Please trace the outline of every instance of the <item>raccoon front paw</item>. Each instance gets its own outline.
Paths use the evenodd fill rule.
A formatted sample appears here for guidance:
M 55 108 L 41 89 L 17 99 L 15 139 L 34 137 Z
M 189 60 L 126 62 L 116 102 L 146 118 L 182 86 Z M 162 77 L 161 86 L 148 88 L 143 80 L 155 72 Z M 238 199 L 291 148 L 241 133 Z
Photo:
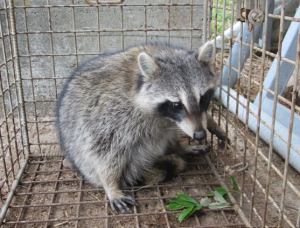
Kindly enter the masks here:
M 195 155 L 200 155 L 208 153 L 210 150 L 210 146 L 204 145 L 199 145 L 195 146 L 188 146 L 186 149 L 188 150 L 186 151 L 188 154 Z
M 207 128 L 209 132 L 216 135 L 218 139 L 222 141 L 220 144 L 220 148 L 223 149 L 225 148 L 226 137 L 226 133 L 225 132 L 217 123 L 210 115 L 208 115 L 207 124 Z M 230 146 L 230 141 L 228 137 L 227 140 L 227 142 Z
M 110 204 L 113 212 L 114 214 L 118 214 L 116 207 L 119 209 L 122 214 L 130 214 L 132 213 L 130 209 L 128 208 L 127 204 L 130 204 L 134 206 L 138 206 L 138 204 L 129 196 L 124 195 L 121 199 L 114 199 L 110 200 Z

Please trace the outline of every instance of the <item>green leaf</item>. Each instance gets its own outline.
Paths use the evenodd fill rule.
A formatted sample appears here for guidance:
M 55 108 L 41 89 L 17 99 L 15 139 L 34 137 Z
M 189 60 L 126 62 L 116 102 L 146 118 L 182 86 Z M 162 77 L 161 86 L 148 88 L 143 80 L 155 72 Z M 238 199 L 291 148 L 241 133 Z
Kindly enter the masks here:
M 187 219 L 192 211 L 193 211 L 194 207 L 195 206 L 191 207 L 190 207 L 179 214 L 179 218 L 178 218 L 181 223 L 184 219 Z
M 176 196 L 183 199 L 184 200 L 192 203 L 196 205 L 194 206 L 199 206 L 199 203 L 193 198 L 185 194 L 177 194 Z
M 196 210 L 199 210 L 203 207 L 200 205 L 198 206 L 193 208 L 193 210 L 184 218 L 186 219 L 190 217 Z
M 212 195 L 210 194 L 214 195 L 214 191 L 212 191 L 205 193 L 208 195 Z
M 210 204 L 207 206 L 211 209 L 217 209 L 231 207 L 228 203 L 223 203 L 215 202 Z
M 200 204 L 205 207 L 206 207 L 211 203 L 211 199 L 207 197 L 204 197 L 206 198 L 202 198 L 200 201 Z
M 181 199 L 171 199 L 170 201 L 184 206 L 187 207 L 191 207 L 196 206 L 194 204 Z
M 233 187 L 233 191 L 239 191 L 237 183 L 235 180 L 236 179 L 232 176 L 230 176 L 230 177 L 232 181 Z
M 200 210 L 202 207 L 202 205 L 198 205 L 200 206 L 195 207 L 195 211 L 198 210 Z
M 186 210 L 181 213 L 180 212 L 179 218 L 178 218 L 181 223 L 182 221 L 187 219 L 188 218 L 196 211 L 201 209 L 202 207 L 200 204 L 199 206 L 186 209 Z
M 218 191 L 214 191 L 216 200 L 220 203 L 225 203 L 226 205 L 227 202 L 223 197 Z
M 171 210 L 179 210 L 184 208 L 185 206 L 175 203 L 170 203 L 172 204 L 168 204 L 167 207 Z
M 229 191 L 221 187 L 220 186 L 217 190 L 217 193 L 218 191 L 221 195 L 222 196 L 228 193 Z
M 231 201 L 227 193 L 226 198 L 227 203 L 231 204 Z

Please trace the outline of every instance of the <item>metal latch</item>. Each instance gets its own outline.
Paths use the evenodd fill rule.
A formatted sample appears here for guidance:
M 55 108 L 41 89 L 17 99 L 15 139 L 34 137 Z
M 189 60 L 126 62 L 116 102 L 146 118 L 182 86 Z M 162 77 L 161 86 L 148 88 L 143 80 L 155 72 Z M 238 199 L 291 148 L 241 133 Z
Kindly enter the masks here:
M 233 166 L 228 166 L 228 164 L 225 168 L 225 171 L 231 175 L 232 175 L 236 172 L 241 172 L 247 170 L 249 166 L 249 165 L 247 162 L 246 164 L 243 168 L 242 165 L 243 167 L 243 163 L 239 163 Z M 239 168 L 240 167 L 242 168 Z
M 255 2 L 254 0 L 245 0 L 245 4 L 244 6 L 244 1 L 240 0 L 237 0 L 236 5 L 236 9 L 237 21 L 246 22 L 248 26 L 248 30 L 250 31 L 252 30 L 254 25 L 258 25 L 264 21 L 265 13 L 265 0 L 259 0 L 259 2 Z

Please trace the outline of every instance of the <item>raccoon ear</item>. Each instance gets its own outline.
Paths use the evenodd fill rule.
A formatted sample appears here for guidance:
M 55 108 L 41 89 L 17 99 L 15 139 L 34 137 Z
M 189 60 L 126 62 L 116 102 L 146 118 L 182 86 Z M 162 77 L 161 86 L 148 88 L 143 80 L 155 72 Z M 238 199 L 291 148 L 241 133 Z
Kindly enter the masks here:
M 199 62 L 203 62 L 209 64 L 213 64 L 214 62 L 215 49 L 214 44 L 210 41 L 208 41 L 199 48 L 199 51 L 197 59 Z
M 150 56 L 144 52 L 143 52 L 138 55 L 138 60 L 139 68 L 144 77 L 149 80 L 153 75 L 153 74 L 157 69 L 158 68 L 156 64 Z

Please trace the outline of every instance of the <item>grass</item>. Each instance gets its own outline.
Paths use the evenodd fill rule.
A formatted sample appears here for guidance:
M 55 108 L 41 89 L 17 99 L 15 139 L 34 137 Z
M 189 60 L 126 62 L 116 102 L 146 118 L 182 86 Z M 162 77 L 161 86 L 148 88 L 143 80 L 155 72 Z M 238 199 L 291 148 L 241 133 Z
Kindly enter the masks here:
M 210 38 L 216 38 L 214 37 L 222 33 L 223 27 L 223 11 L 225 11 L 225 21 L 224 26 L 225 24 L 224 30 L 228 29 L 231 25 L 231 17 L 232 11 L 231 11 L 233 3 L 234 5 L 236 4 L 236 0 L 213 0 L 212 3 L 212 21 L 211 25 L 212 37 Z M 215 25 L 217 29 L 217 34 L 215 34 Z M 225 2 L 225 10 L 223 10 L 224 4 Z M 218 9 L 216 9 L 217 3 L 218 5 Z M 232 19 L 235 20 L 235 17 Z

